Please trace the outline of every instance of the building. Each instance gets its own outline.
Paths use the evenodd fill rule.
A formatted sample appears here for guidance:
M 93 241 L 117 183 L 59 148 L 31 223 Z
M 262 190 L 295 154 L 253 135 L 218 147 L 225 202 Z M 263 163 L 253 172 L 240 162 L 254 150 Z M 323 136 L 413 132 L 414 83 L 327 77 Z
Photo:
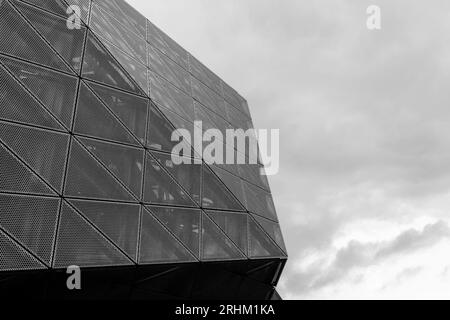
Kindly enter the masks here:
M 251 128 L 252 122 L 247 102 L 233 89 L 123 0 L 0 0 L 0 295 L 38 298 L 213 299 L 270 299 L 276 297 L 275 287 L 286 262 L 287 256 L 269 186 L 260 165 L 210 166 L 204 164 L 174 165 L 170 154 L 174 144 L 170 137 L 175 128 L 193 130 L 194 121 L 201 120 L 205 128 Z M 66 284 L 68 266 L 80 266 L 82 271 L 82 290 L 68 291 Z

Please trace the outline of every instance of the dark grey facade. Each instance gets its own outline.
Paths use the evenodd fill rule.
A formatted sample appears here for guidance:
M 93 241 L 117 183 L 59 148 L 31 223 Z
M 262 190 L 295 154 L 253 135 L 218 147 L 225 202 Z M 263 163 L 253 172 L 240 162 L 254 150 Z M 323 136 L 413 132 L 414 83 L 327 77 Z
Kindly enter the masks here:
M 0 295 L 26 294 L 33 297 L 142 298 L 209 298 L 267 299 L 272 297 L 287 256 L 268 182 L 258 165 L 233 165 L 209 166 L 205 164 L 174 165 L 170 154 L 175 143 L 170 140 L 174 128 L 184 128 L 194 132 L 194 121 L 202 121 L 205 129 L 252 128 L 252 121 L 247 103 L 237 92 L 125 2 L 121 0 L 72 1 L 54 0 L 0 0 Z M 70 293 L 65 286 L 65 269 L 73 264 L 82 267 L 84 290 Z M 69 4 L 81 7 L 81 28 L 69 29 L 67 24 Z

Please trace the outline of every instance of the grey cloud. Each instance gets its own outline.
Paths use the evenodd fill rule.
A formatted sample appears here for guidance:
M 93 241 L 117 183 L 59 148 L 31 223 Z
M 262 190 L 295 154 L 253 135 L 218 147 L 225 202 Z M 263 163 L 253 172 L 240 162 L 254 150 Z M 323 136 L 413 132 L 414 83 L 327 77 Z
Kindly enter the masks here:
M 417 267 L 413 267 L 404 269 L 404 270 L 397 274 L 397 275 L 394 280 L 384 285 L 380 290 L 387 291 L 391 288 L 396 286 L 410 279 L 419 275 L 424 271 L 424 267 L 419 266 Z
M 281 174 L 269 178 L 292 262 L 298 260 L 308 250 L 326 251 L 342 227 L 360 219 L 408 220 L 422 214 L 405 210 L 393 215 L 390 209 L 400 203 L 414 208 L 423 199 L 446 195 L 450 190 L 450 93 L 447 87 L 450 80 L 450 45 L 448 39 L 450 3 L 445 0 L 420 1 L 402 0 L 376 0 L 382 9 L 383 31 L 374 33 L 368 32 L 365 26 L 365 10 L 373 1 L 317 0 L 313 1 L 239 0 L 216 1 L 204 0 L 128 0 L 246 97 L 250 104 L 256 127 L 281 129 Z M 303 291 L 341 279 L 352 266 L 361 266 L 403 252 L 426 246 L 432 237 L 425 231 L 413 231 L 387 244 L 350 243 L 336 258 L 334 269 L 321 276 L 314 272 L 298 274 L 288 265 L 284 278 L 294 292 Z M 366 204 L 353 210 L 351 205 L 356 201 L 353 189 L 358 189 Z M 382 203 L 370 203 L 370 195 L 373 190 L 383 192 Z M 441 224 L 430 231 L 444 234 L 446 228 Z M 349 208 L 342 209 L 341 203 L 332 199 L 338 195 Z M 434 203 L 425 212 L 438 211 Z
M 401 252 L 411 251 L 432 245 L 443 238 L 450 237 L 450 227 L 446 222 L 440 221 L 438 223 L 426 226 L 421 232 L 416 230 L 410 230 L 403 233 L 390 243 L 383 245 L 381 249 L 377 252 L 376 257 L 377 260 L 382 259 Z
M 313 290 L 317 290 L 335 283 L 343 279 L 352 271 L 358 268 L 363 268 L 380 263 L 391 257 L 404 255 L 424 248 L 429 247 L 446 238 L 450 238 L 450 228 L 448 224 L 440 220 L 439 222 L 425 226 L 423 230 L 417 230 L 413 229 L 405 231 L 390 241 L 382 242 L 362 243 L 358 241 L 350 241 L 348 245 L 337 252 L 332 263 L 325 268 L 320 268 L 320 264 L 300 273 L 296 273 L 295 270 L 291 270 L 291 276 L 295 281 L 289 281 L 288 288 L 296 292 L 305 292 Z

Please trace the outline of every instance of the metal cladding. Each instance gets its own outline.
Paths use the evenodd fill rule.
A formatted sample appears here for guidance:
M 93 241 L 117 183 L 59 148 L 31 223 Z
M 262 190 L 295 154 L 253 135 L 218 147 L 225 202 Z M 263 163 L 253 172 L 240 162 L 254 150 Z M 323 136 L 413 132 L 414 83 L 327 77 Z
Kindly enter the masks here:
M 97 275 L 92 293 L 115 272 L 125 275 L 120 286 L 129 285 L 137 289 L 129 297 L 225 297 L 252 298 L 251 292 L 261 292 L 260 298 L 270 298 L 287 256 L 267 179 L 259 173 L 260 165 L 206 165 L 202 160 L 189 165 L 174 165 L 170 154 L 174 144 L 170 136 L 176 128 L 194 129 L 194 121 L 200 121 L 216 128 L 251 128 L 252 122 L 247 103 L 238 93 L 123 0 L 51 0 L 2 0 L 0 4 L 0 281 L 0 292 L 18 283 L 20 277 L 30 277 L 41 283 L 47 283 L 48 296 L 57 291 L 58 272 L 74 265 Z M 68 6 L 79 6 L 81 24 L 78 28 L 68 28 Z M 170 289 L 160 284 L 165 281 L 177 283 Z M 211 281 L 224 290 L 213 290 Z M 144 290 L 135 283 L 146 283 Z

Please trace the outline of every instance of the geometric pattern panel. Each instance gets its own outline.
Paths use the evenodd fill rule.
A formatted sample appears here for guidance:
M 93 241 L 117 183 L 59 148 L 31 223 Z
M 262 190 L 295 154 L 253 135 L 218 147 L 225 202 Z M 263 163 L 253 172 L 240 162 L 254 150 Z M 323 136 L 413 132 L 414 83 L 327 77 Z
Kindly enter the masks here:
M 246 203 L 244 191 L 242 180 L 236 176 L 231 174 L 225 170 L 217 166 L 211 166 L 211 168 L 214 172 L 224 183 L 244 207 Z
M 145 38 L 146 34 L 146 21 L 145 17 L 138 12 L 127 3 L 123 1 L 109 0 L 96 0 L 95 5 L 99 6 L 106 12 L 107 12 L 123 25 L 139 35 Z
M 127 147 L 85 138 L 79 138 L 83 145 L 93 154 L 99 159 L 101 163 L 134 193 L 134 195 L 140 198 L 141 194 L 144 158 L 144 150 L 135 148 Z
M 83 146 L 73 139 L 71 150 L 67 175 L 65 195 L 69 197 L 92 199 L 117 200 L 120 201 L 133 201 L 133 198 L 129 192 L 101 165 L 97 161 Z
M 225 186 L 215 175 L 210 169 L 205 166 L 203 168 L 203 187 L 202 206 L 205 208 L 221 209 L 238 211 L 242 211 L 245 209 L 238 202 L 232 194 L 227 190 Z
M 0 4 L 0 53 L 5 53 L 25 60 L 57 69 L 70 73 L 69 69 L 63 61 L 48 45 L 24 19 L 8 1 L 2 1 Z
M 57 195 L 44 183 L 45 182 L 23 164 L 0 143 L 0 192 L 7 192 L 46 195 Z
M 103 102 L 124 124 L 138 139 L 143 144 L 145 143 L 146 129 L 147 124 L 148 100 L 138 96 L 133 95 L 107 87 L 95 84 L 96 83 L 89 83 L 89 85 L 100 98 Z
M 147 61 L 146 54 L 146 42 L 133 30 L 117 22 L 113 13 L 98 6 L 95 0 L 91 13 L 90 27 L 97 35 L 110 42 L 124 52 L 126 52 L 132 56 L 136 60 L 145 65 Z
M 65 202 L 62 208 L 59 228 L 58 232 L 54 266 L 57 268 L 66 268 L 73 265 L 84 267 L 92 267 L 117 266 L 132 265 L 131 261 L 97 230 L 89 223 L 69 206 Z
M 173 155 L 155 152 L 151 152 L 152 156 L 164 167 L 186 191 L 188 191 L 192 199 L 193 199 L 198 203 L 200 203 L 201 168 L 202 168 L 201 164 L 196 164 L 194 159 L 188 158 L 184 158 Z M 173 160 L 180 162 L 185 161 L 181 164 L 174 164 Z
M 168 228 L 175 237 L 182 243 L 197 257 L 199 257 L 199 240 L 200 218 L 200 210 L 196 210 L 180 208 L 154 207 L 146 207 L 164 226 Z
M 142 216 L 142 225 L 140 245 L 140 254 L 139 263 L 144 264 L 171 262 L 192 262 L 196 261 L 193 255 L 172 235 L 154 218 L 150 212 L 144 209 Z
M 146 157 L 145 175 L 144 202 L 150 204 L 159 204 L 183 206 L 194 207 L 196 206 L 194 202 L 190 198 L 186 191 L 183 190 L 168 173 L 163 168 L 160 163 L 149 154 Z
M 45 39 L 60 56 L 78 73 L 81 68 L 81 57 L 86 28 L 74 29 L 72 30 L 67 28 L 67 19 L 59 18 L 53 16 L 41 10 L 36 9 L 31 6 L 18 2 L 14 4 L 20 11 Z
M 169 114 L 167 110 L 164 115 L 157 106 L 152 103 L 149 106 L 149 122 L 146 146 L 151 149 L 168 152 L 171 153 L 173 149 L 178 143 L 171 140 L 172 134 L 175 129 L 174 125 L 166 117 L 174 114 L 173 113 Z M 188 142 L 184 144 L 184 149 L 189 150 L 191 147 Z M 184 119 L 179 121 L 185 121 Z
M 202 261 L 227 260 L 237 260 L 246 258 L 244 255 L 228 237 L 223 233 L 215 223 L 210 220 L 206 214 L 202 214 Z
M 103 83 L 110 86 L 137 94 L 142 94 L 142 91 L 126 72 L 107 50 L 103 44 L 89 31 L 85 50 L 85 54 L 83 63 L 82 74 L 86 78 Z
M 247 203 L 248 210 L 253 213 L 257 214 L 273 221 L 277 221 L 277 218 L 273 201 L 272 195 L 257 187 L 251 184 L 244 182 L 244 185 Z
M 285 253 L 271 240 L 257 223 L 251 218 L 248 219 L 249 225 L 249 254 L 250 258 L 259 258 L 280 257 L 284 257 Z
M 48 131 L 4 123 L 0 123 L 0 130 L 1 134 L 0 139 L 9 148 L 48 183 L 60 193 L 62 189 L 63 177 L 69 140 L 69 136 L 64 134 Z
M 135 261 L 137 261 L 137 245 L 139 228 L 140 206 L 138 205 L 90 201 L 73 200 L 69 202 L 83 215 L 111 240 L 112 242 L 126 253 Z
M 28 94 L 28 92 L 0 65 L 0 104 L 3 108 L 0 108 L 0 119 L 11 121 L 19 122 L 52 129 L 63 130 L 62 126 L 57 121 L 44 107 Z
M 66 16 L 67 6 L 67 4 L 62 0 L 55 0 L 51 1 L 45 0 L 22 0 L 22 1 L 33 5 L 51 12 L 60 16 Z
M 150 95 L 151 99 L 155 101 L 165 108 L 175 113 L 186 120 L 193 122 L 195 120 L 194 107 L 193 101 L 192 97 L 186 94 L 182 91 L 178 89 L 173 85 L 169 82 L 149 71 L 148 73 L 150 89 Z
M 30 270 L 34 270 L 45 269 L 45 266 L 27 252 L 22 248 L 15 243 L 6 235 L 0 230 L 0 271 L 11 271 Z
M 188 54 L 181 46 L 163 32 L 156 26 L 154 24 L 147 20 L 147 42 L 152 45 L 171 59 L 183 68 L 187 70 L 189 69 Z
M 254 215 L 252 215 L 255 220 L 260 224 L 267 233 L 283 251 L 284 253 L 288 253 L 287 252 L 285 244 L 279 224 L 273 222 L 265 219 L 261 217 Z
M 26 248 L 38 257 L 50 267 L 54 239 L 60 200 L 57 198 L 41 198 L 24 196 L 8 195 L 0 195 L 0 227 L 7 232 Z
M 130 144 L 139 145 L 138 141 L 131 134 L 94 94 L 83 82 L 80 87 L 80 97 L 79 95 L 75 124 L 75 132 L 81 134 L 103 139 Z
M 0 62 L 4 64 L 11 73 L 13 73 L 16 79 L 33 94 L 35 95 L 42 104 L 48 110 L 68 128 L 71 127 L 73 113 L 75 102 L 78 78 L 70 76 L 44 68 L 6 57 L 0 57 Z
M 149 67 L 155 72 L 159 75 L 165 78 L 179 89 L 184 91 L 185 93 L 190 94 L 191 89 L 190 82 L 190 77 L 188 72 L 179 66 L 169 58 L 160 53 L 155 49 L 150 46 L 148 47 L 149 57 Z
M 108 42 L 110 41 L 103 41 L 103 43 L 109 52 L 113 54 L 114 57 L 124 69 L 134 80 L 140 87 L 144 93 L 149 93 L 147 74 L 147 68 L 145 65 L 131 57 L 127 54 L 117 48 L 113 45 Z
M 247 218 L 247 214 L 241 213 L 235 213 L 219 211 L 206 211 L 208 215 L 220 228 L 238 247 L 239 249 L 247 255 L 248 253 L 248 245 Z

